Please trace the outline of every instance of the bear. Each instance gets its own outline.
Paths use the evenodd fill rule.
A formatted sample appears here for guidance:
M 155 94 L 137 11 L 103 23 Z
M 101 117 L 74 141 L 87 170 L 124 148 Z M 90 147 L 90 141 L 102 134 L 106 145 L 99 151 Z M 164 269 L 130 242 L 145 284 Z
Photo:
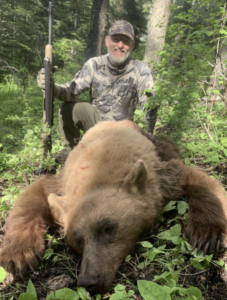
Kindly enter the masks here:
M 225 245 L 226 237 L 227 198 L 221 184 L 201 171 L 184 164 L 180 157 L 178 147 L 166 138 L 161 136 L 151 137 L 145 133 L 134 123 L 128 120 L 118 122 L 106 121 L 99 123 L 86 132 L 79 144 L 70 153 L 62 170 L 58 175 L 48 176 L 43 176 L 26 189 L 17 199 L 6 221 L 6 231 L 3 244 L 0 249 L 0 265 L 7 271 L 7 282 L 13 282 L 18 276 L 22 278 L 30 268 L 33 272 L 38 266 L 44 252 L 44 238 L 46 231 L 46 227 L 57 223 L 63 226 L 68 243 L 82 258 L 80 273 L 76 285 L 84 287 L 92 293 L 104 293 L 109 289 L 119 267 L 126 256 L 132 252 L 143 234 L 152 229 L 164 205 L 171 200 L 187 196 L 189 203 L 189 210 L 186 231 L 186 235 L 193 248 L 203 249 L 205 253 L 209 251 L 218 250 L 221 245 Z

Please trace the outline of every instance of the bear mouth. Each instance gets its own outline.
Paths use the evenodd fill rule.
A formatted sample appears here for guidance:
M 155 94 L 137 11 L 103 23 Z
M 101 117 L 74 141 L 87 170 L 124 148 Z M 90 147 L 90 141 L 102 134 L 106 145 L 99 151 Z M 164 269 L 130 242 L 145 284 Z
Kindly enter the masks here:
M 111 283 L 105 284 L 107 283 L 99 282 L 96 284 L 90 285 L 85 287 L 88 292 L 89 292 L 90 296 L 93 296 L 97 294 L 102 294 L 106 293 L 109 289 L 111 285 Z M 80 287 L 84 287 L 79 284 L 79 285 L 76 286 Z

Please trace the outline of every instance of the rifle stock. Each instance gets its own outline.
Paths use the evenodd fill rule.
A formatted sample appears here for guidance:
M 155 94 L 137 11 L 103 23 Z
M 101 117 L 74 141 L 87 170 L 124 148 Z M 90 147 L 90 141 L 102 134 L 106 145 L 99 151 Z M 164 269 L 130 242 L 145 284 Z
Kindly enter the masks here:
M 48 126 L 49 128 L 53 126 L 53 90 L 54 86 L 51 86 L 52 66 L 53 61 L 52 50 L 52 23 L 53 7 L 53 3 L 49 1 L 49 28 L 48 43 L 45 48 L 45 56 L 44 60 L 45 74 L 45 89 L 43 97 L 43 130 L 42 139 L 43 143 L 42 148 L 42 153 L 44 157 L 46 157 L 49 150 L 49 152 L 50 152 L 52 148 L 51 135 L 47 135 L 45 132 L 45 128 Z

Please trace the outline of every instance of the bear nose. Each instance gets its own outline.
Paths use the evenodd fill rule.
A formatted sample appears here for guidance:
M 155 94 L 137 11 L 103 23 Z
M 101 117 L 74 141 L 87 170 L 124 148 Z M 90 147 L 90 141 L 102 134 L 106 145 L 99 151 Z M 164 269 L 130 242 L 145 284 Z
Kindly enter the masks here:
M 98 283 L 98 276 L 93 275 L 89 274 L 87 275 L 83 275 L 78 277 L 77 285 L 78 287 L 82 287 L 86 288 L 86 290 L 90 292 L 94 292 L 96 290 Z

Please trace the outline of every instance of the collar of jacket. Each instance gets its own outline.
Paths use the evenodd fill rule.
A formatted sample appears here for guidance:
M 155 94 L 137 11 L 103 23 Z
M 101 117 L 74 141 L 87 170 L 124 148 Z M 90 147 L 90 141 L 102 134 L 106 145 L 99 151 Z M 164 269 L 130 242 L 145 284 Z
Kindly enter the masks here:
M 108 71 L 109 70 L 113 75 L 120 75 L 126 73 L 128 73 L 134 68 L 132 63 L 133 61 L 132 57 L 130 55 L 129 57 L 125 63 L 125 64 L 119 67 L 116 67 L 111 64 L 108 60 L 108 55 L 103 55 L 102 57 L 102 61 L 101 68 L 102 72 L 108 76 Z M 108 68 L 108 70 L 106 69 Z

